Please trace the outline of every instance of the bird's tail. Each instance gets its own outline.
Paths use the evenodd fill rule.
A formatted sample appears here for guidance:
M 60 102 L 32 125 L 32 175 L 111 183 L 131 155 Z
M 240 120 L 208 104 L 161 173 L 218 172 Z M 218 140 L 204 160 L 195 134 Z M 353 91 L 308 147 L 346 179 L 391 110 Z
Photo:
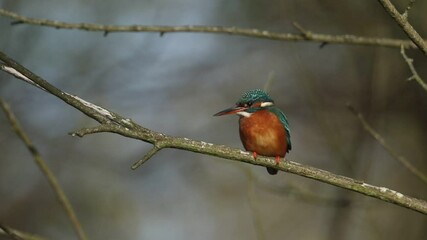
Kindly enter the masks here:
M 278 172 L 278 170 L 273 168 L 267 167 L 267 170 L 270 175 L 276 175 Z

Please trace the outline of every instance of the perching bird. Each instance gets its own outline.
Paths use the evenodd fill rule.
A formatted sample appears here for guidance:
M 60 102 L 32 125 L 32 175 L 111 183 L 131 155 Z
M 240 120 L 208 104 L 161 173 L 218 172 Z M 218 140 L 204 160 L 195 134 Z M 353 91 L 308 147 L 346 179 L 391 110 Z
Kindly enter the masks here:
M 274 106 L 274 102 L 266 92 L 259 89 L 251 90 L 243 94 L 236 104 L 232 107 L 216 113 L 214 116 L 219 116 L 231 114 L 236 114 L 240 116 L 239 121 L 239 126 L 240 138 L 246 150 L 252 152 L 254 157 L 256 158 L 257 154 L 270 157 L 275 157 L 278 165 L 280 162 L 280 158 L 285 156 L 292 148 L 290 136 L 289 123 L 284 113 L 278 108 Z M 266 167 L 269 174 L 274 175 L 279 171 L 277 169 Z

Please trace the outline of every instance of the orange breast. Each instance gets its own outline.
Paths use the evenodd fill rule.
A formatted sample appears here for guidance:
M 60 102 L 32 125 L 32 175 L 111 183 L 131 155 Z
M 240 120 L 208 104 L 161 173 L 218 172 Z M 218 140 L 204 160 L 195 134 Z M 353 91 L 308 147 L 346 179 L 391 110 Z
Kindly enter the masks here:
M 240 137 L 244 146 L 247 151 L 256 152 L 261 155 L 266 156 L 277 156 L 284 157 L 287 151 L 287 143 L 285 129 L 283 125 L 274 113 L 270 112 L 267 110 L 262 110 L 254 113 L 249 117 L 241 117 L 239 121 L 240 131 Z

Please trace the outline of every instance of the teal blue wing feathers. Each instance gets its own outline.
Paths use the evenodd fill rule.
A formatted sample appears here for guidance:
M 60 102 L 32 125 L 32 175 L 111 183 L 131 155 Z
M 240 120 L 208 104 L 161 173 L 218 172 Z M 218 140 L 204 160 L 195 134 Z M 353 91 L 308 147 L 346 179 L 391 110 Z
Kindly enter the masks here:
M 270 111 L 274 113 L 280 120 L 283 125 L 284 125 L 287 137 L 288 148 L 287 151 L 288 153 L 292 148 L 291 140 L 290 136 L 290 132 L 289 123 L 287 119 L 285 114 L 279 109 L 275 107 L 270 107 L 269 110 Z

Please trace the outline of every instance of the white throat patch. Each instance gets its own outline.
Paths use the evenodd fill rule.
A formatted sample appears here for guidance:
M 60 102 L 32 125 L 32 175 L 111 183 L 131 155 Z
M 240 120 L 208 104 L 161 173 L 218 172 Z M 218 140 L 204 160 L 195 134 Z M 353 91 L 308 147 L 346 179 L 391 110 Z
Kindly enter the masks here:
M 246 112 L 244 111 L 240 111 L 242 112 L 237 112 L 236 114 L 244 117 L 248 117 L 247 118 L 251 116 L 253 114 L 251 113 Z

